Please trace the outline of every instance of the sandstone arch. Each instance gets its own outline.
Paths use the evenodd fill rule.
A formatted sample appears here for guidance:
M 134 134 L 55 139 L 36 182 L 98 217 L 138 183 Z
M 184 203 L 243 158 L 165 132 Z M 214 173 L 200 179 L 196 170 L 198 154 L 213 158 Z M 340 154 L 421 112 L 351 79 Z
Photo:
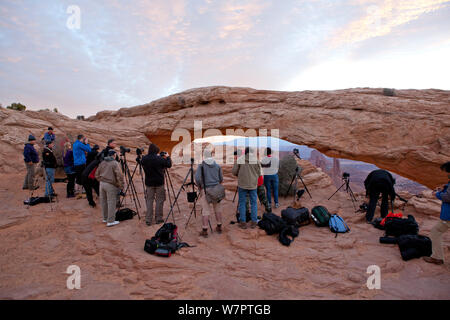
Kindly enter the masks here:
M 450 91 L 436 90 L 397 90 L 395 96 L 385 96 L 382 89 L 354 89 L 330 91 L 316 91 L 286 92 L 259 90 L 247 88 L 208 87 L 185 91 L 147 104 L 131 108 L 125 108 L 115 112 L 101 112 L 87 120 L 101 122 L 114 122 L 128 118 L 134 123 L 139 123 L 138 129 L 164 149 L 169 150 L 178 142 L 170 142 L 171 132 L 177 128 L 185 128 L 193 132 L 195 120 L 203 120 L 203 130 L 213 128 L 223 130 L 241 128 L 245 129 L 274 128 L 280 129 L 280 138 L 295 143 L 309 146 L 329 156 L 363 161 L 374 164 L 432 188 L 447 181 L 438 168 L 440 164 L 450 160 Z

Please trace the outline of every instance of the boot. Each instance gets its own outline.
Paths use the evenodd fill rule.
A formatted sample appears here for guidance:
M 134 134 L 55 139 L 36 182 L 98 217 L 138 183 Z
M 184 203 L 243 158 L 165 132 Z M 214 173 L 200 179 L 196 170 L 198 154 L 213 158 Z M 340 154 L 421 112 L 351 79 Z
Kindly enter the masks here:
M 208 237 L 208 233 L 207 229 L 205 229 L 203 228 L 199 235 L 204 237 L 207 238 Z
M 241 222 L 243 221 L 239 222 L 239 227 L 242 229 L 247 229 L 247 223 L 245 222 Z
M 254 221 L 250 221 L 250 228 L 252 229 L 256 228 L 257 224 L 258 223 Z
M 218 234 L 222 233 L 223 229 L 222 230 L 222 225 L 220 224 L 221 225 L 218 224 L 216 228 L 216 232 L 220 233 Z

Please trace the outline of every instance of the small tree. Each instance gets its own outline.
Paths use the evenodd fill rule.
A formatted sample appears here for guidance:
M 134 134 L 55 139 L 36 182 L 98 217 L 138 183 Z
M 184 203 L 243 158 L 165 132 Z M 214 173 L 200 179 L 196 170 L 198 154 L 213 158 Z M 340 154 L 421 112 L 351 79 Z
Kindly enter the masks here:
M 7 109 L 15 110 L 19 111 L 23 111 L 26 110 L 26 106 L 20 103 L 13 103 L 9 106 L 7 106 Z

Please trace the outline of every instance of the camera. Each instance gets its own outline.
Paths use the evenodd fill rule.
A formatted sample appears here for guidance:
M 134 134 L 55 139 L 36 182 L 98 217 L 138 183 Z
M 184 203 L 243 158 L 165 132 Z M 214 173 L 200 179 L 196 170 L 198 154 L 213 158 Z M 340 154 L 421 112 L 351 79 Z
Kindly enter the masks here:
M 120 189 L 119 195 L 121 196 L 125 196 L 125 193 L 121 190 Z
M 163 151 L 161 151 L 159 155 L 161 157 L 167 156 L 169 154 L 167 152 Z
M 125 155 L 125 153 L 129 153 L 131 152 L 130 148 L 127 148 L 123 146 L 120 146 L 120 151 L 121 155 Z
M 361 209 L 359 211 L 363 212 L 367 212 L 368 208 L 368 204 L 364 203 L 362 204 L 361 204 L 359 208 Z
M 140 156 L 144 153 L 144 148 L 138 148 L 136 149 L 136 153 L 139 157 Z
M 344 172 L 343 175 L 342 179 L 344 179 L 344 180 L 349 178 L 350 176 L 350 174 L 346 172 Z
M 293 151 L 294 155 L 301 160 L 302 159 L 300 155 L 299 150 L 298 148 L 294 148 Z

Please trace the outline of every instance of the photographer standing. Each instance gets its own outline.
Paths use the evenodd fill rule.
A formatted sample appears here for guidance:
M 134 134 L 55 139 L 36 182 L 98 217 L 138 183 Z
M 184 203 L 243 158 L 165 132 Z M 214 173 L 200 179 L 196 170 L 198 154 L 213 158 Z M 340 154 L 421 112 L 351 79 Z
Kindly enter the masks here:
M 80 185 L 83 185 L 82 178 L 82 174 L 84 170 L 86 167 L 86 153 L 90 152 L 92 150 L 91 149 L 88 143 L 88 139 L 84 137 L 85 136 L 81 134 L 77 136 L 77 141 L 74 142 L 73 147 L 74 169 L 76 173 L 76 183 Z
M 28 142 L 25 145 L 23 153 L 25 165 L 26 165 L 27 173 L 24 180 L 23 189 L 27 189 L 34 190 L 38 188 L 38 186 L 35 186 L 35 164 L 39 163 L 39 156 L 37 152 L 34 147 L 35 142 L 36 144 L 36 139 L 31 133 L 28 138 Z
M 47 141 L 46 146 L 43 151 L 43 164 L 46 176 L 45 195 L 47 197 L 51 197 L 56 196 L 53 187 L 55 171 L 57 164 L 56 158 L 53 153 L 52 149 L 54 144 L 53 141 Z
M 146 223 L 149 227 L 152 223 L 153 217 L 153 202 L 156 201 L 155 216 L 155 220 L 157 224 L 164 222 L 163 217 L 163 208 L 165 199 L 166 199 L 164 183 L 164 171 L 167 168 L 171 168 L 172 164 L 170 157 L 165 151 L 158 155 L 159 147 L 154 144 L 151 144 L 147 155 L 142 158 L 141 163 L 145 173 L 145 183 L 147 191 L 147 204 Z
M 121 171 L 119 163 L 113 160 L 116 154 L 115 150 L 110 150 L 108 154 L 100 164 L 95 172 L 95 179 L 100 181 L 100 199 L 103 217 L 103 222 L 107 222 L 107 227 L 113 226 L 119 224 L 119 221 L 115 221 L 116 208 L 117 204 L 117 200 L 119 193 L 124 188 L 124 177 Z
M 225 190 L 222 185 L 223 179 L 223 173 L 221 167 L 216 163 L 210 150 L 204 150 L 204 160 L 197 168 L 195 175 L 195 181 L 199 187 L 201 195 L 200 196 L 202 208 L 202 230 L 200 233 L 201 236 L 206 237 L 208 236 L 208 227 L 211 204 L 215 213 L 217 225 L 216 230 L 218 233 L 222 233 L 222 208 L 220 203 L 223 198 L 225 198 Z
M 444 263 L 444 253 L 442 247 L 442 235 L 448 230 L 450 223 L 450 162 L 447 162 L 440 167 L 442 171 L 446 172 L 449 182 L 443 188 L 439 188 L 434 191 L 433 194 L 436 198 L 442 201 L 440 219 L 431 230 L 430 235 L 431 240 L 432 244 L 432 254 L 430 257 L 426 257 L 422 258 L 427 262 L 439 265 Z
M 247 229 L 246 216 L 246 198 L 248 193 L 250 198 L 251 212 L 251 218 L 250 227 L 254 229 L 257 225 L 257 192 L 258 180 L 261 175 L 261 166 L 254 153 L 249 147 L 245 147 L 245 155 L 240 157 L 234 165 L 232 172 L 233 175 L 238 177 L 238 192 L 239 198 L 238 202 L 240 217 L 239 227 L 243 229 Z
M 385 170 L 379 169 L 380 170 L 375 170 L 370 173 L 365 180 L 364 183 L 366 191 L 366 197 L 369 197 L 370 199 L 366 216 L 367 223 L 371 222 L 374 216 L 375 211 L 380 194 L 382 195 L 381 212 L 381 217 L 384 218 L 388 215 L 388 201 L 390 196 L 391 201 L 393 202 L 395 198 L 395 190 L 394 188 L 395 180 L 389 172 Z
M 266 155 L 261 161 L 261 166 L 263 171 L 264 177 L 264 184 L 266 188 L 268 204 L 269 207 L 271 207 L 271 203 L 272 191 L 273 190 L 274 201 L 275 203 L 275 208 L 279 208 L 278 192 L 279 194 L 279 179 L 278 175 L 279 165 L 279 158 L 272 156 L 272 151 L 270 147 L 265 150 Z

